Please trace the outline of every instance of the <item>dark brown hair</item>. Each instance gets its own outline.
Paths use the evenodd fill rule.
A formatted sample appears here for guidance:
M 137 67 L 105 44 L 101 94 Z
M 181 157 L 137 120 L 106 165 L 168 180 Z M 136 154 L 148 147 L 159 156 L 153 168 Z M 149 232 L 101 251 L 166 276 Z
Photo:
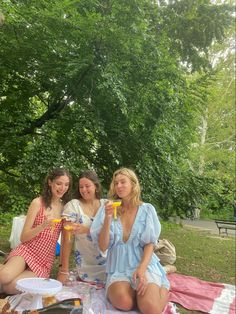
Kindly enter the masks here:
M 51 203 L 52 193 L 51 194 L 51 189 L 49 185 L 49 180 L 52 181 L 61 176 L 67 176 L 69 179 L 69 187 L 67 192 L 63 195 L 62 200 L 64 204 L 68 202 L 71 198 L 71 194 L 72 178 L 69 172 L 66 170 L 62 168 L 57 168 L 55 169 L 54 169 L 46 176 L 43 187 L 42 196 L 41 194 L 44 203 L 46 207 L 50 207 Z
M 85 170 L 79 175 L 77 183 L 77 189 L 75 193 L 75 198 L 79 199 L 83 198 L 82 197 L 79 190 L 79 183 L 80 179 L 85 178 L 93 182 L 96 188 L 95 195 L 97 199 L 100 199 L 102 194 L 102 188 L 98 177 L 95 171 L 91 170 Z

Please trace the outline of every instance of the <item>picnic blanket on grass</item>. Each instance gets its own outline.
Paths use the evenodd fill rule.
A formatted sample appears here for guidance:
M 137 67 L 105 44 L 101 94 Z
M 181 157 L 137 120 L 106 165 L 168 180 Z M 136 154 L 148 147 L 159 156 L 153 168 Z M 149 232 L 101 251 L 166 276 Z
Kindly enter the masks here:
M 227 284 L 210 282 L 198 279 L 198 278 L 175 273 L 167 275 L 170 282 L 170 289 L 169 302 L 163 312 L 163 314 L 167 314 L 178 313 L 178 309 L 172 303 L 176 303 L 191 311 L 198 311 L 213 314 L 236 314 L 236 309 L 235 286 Z M 97 312 L 100 313 L 125 313 L 115 310 L 105 298 L 104 291 L 96 291 L 93 297 L 94 304 L 107 304 L 103 310 L 105 312 Z M 128 312 L 131 313 L 138 313 L 136 312 Z
M 171 285 L 169 301 L 177 303 L 189 310 L 196 311 L 200 311 L 205 313 L 218 314 L 235 314 L 235 286 L 221 283 L 217 283 L 204 281 L 197 278 L 175 273 L 167 275 Z
M 130 311 L 128 312 L 120 311 L 114 308 L 108 300 L 106 299 L 105 294 L 105 290 L 104 289 L 100 290 L 97 290 L 93 291 L 91 301 L 90 307 L 82 313 L 85 314 L 113 314 L 122 314 L 126 313 L 133 314 L 138 314 L 141 312 L 135 311 Z M 162 314 L 178 314 L 176 305 L 174 303 L 170 302 L 166 305 L 166 306 Z
M 79 282 L 75 285 L 70 287 L 63 286 L 62 290 L 55 295 L 58 302 L 68 299 L 77 298 L 81 298 L 83 305 L 83 314 L 121 314 L 128 313 L 123 311 L 119 311 L 112 306 L 110 302 L 106 299 L 105 294 L 105 289 L 101 289 L 97 290 L 94 286 L 87 285 L 83 283 Z M 17 304 L 16 310 L 20 313 L 24 310 L 33 310 L 31 303 L 34 296 L 27 293 L 23 293 L 20 295 L 16 295 L 12 298 L 11 296 L 9 299 L 12 308 Z M 169 302 L 165 308 L 162 314 L 178 314 L 175 304 Z M 129 311 L 128 314 L 139 314 L 139 311 Z
M 188 276 L 175 273 L 167 275 L 171 286 L 170 290 L 169 301 L 162 314 L 179 314 L 178 309 L 174 303 L 176 303 L 191 311 L 198 311 L 213 314 L 235 314 L 235 286 L 226 284 L 203 281 L 195 277 Z M 60 301 L 71 298 L 80 297 L 83 301 L 83 314 L 123 314 L 126 312 L 115 310 L 105 296 L 105 289 L 100 289 L 98 290 L 93 286 L 78 282 L 75 286 L 69 287 L 64 287 L 55 297 Z M 22 298 L 22 302 L 18 305 L 18 310 L 24 309 L 26 304 L 24 302 L 30 298 Z M 138 311 L 130 311 L 129 314 L 138 314 Z

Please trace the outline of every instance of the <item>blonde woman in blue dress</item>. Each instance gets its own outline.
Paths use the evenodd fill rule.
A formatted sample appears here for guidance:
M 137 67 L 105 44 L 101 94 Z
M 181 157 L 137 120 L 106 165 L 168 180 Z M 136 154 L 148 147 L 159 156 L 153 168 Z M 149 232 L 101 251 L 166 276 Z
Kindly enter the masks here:
M 100 210 L 93 223 L 90 231 L 93 239 L 98 245 L 102 252 L 107 252 L 107 257 L 106 270 L 107 274 L 106 287 L 106 293 L 108 298 L 114 307 L 123 311 L 129 311 L 133 309 L 137 306 L 140 312 L 146 314 L 161 314 L 168 301 L 168 296 L 169 284 L 165 272 L 153 250 L 155 244 L 161 232 L 161 226 L 154 207 L 151 204 L 142 202 L 140 196 L 140 185 L 136 174 L 131 170 L 127 168 L 122 168 L 114 172 L 108 195 L 112 200 L 121 199 L 122 203 L 118 214 L 118 218 L 114 220 L 114 210 L 112 205 L 112 201 L 107 202 L 104 210 Z
M 99 249 L 92 241 L 90 234 L 90 227 L 100 208 L 104 208 L 105 199 L 101 199 L 101 185 L 95 171 L 87 170 L 80 174 L 78 180 L 77 193 L 76 197 L 66 204 L 64 208 L 63 215 L 72 222 L 64 224 L 72 226 L 73 231 L 68 232 L 63 230 L 60 260 L 60 266 L 57 280 L 58 278 L 63 284 L 67 282 L 69 275 L 69 259 L 72 248 L 72 244 L 74 241 L 74 252 L 75 262 L 79 280 L 96 283 L 98 285 L 104 285 L 106 276 L 105 271 L 105 259 L 101 254 Z

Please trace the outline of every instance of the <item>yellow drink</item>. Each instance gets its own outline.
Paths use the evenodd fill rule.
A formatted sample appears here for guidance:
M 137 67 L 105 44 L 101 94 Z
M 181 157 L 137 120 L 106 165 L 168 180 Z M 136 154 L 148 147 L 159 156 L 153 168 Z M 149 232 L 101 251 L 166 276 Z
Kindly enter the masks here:
M 55 225 L 56 223 L 60 223 L 62 219 L 61 218 L 59 219 L 54 219 L 50 222 L 52 223 L 51 226 L 51 232 L 53 233 L 55 229 Z
M 65 225 L 64 228 L 66 231 L 69 231 L 69 240 L 70 242 L 71 235 L 70 231 L 74 230 L 73 229 L 73 227 L 68 225 Z
M 57 223 L 61 222 L 62 219 L 61 218 L 59 219 L 53 219 L 52 221 L 53 223 Z
M 75 306 L 78 307 L 79 307 L 81 303 L 80 304 L 80 300 L 75 300 L 74 303 Z
M 72 226 L 67 225 L 63 227 L 65 228 L 64 229 L 68 231 L 74 230 L 73 229 L 73 227 Z
M 117 219 L 117 207 L 121 206 L 121 201 L 114 201 L 112 205 L 114 209 L 114 219 Z

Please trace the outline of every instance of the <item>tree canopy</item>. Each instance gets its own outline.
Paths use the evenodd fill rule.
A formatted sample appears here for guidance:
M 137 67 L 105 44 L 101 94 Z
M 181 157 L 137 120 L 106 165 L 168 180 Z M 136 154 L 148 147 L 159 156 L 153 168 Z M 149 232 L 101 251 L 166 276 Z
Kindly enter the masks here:
M 207 0 L 156 1 L 142 0 L 123 0 L 119 1 L 103 0 L 45 0 L 37 1 L 33 0 L 15 1 L 3 0 L 1 9 L 4 19 L 0 28 L 0 160 L 2 208 L 5 212 L 8 208 L 17 211 L 36 193 L 40 192 L 40 183 L 49 169 L 56 166 L 65 166 L 76 176 L 83 168 L 94 168 L 98 173 L 106 190 L 114 170 L 121 166 L 132 167 L 139 175 L 143 188 L 143 197 L 157 205 L 167 217 L 174 210 L 184 210 L 189 202 L 202 197 L 205 184 L 210 184 L 202 175 L 193 171 L 186 161 L 189 157 L 196 133 L 196 113 L 200 110 L 193 93 L 197 91 L 197 84 L 189 84 L 188 75 L 208 73 L 211 69 L 209 54 L 211 46 L 224 40 L 233 21 L 232 15 L 233 6 L 226 4 L 214 4 Z M 204 94 L 199 97 L 204 103 Z

